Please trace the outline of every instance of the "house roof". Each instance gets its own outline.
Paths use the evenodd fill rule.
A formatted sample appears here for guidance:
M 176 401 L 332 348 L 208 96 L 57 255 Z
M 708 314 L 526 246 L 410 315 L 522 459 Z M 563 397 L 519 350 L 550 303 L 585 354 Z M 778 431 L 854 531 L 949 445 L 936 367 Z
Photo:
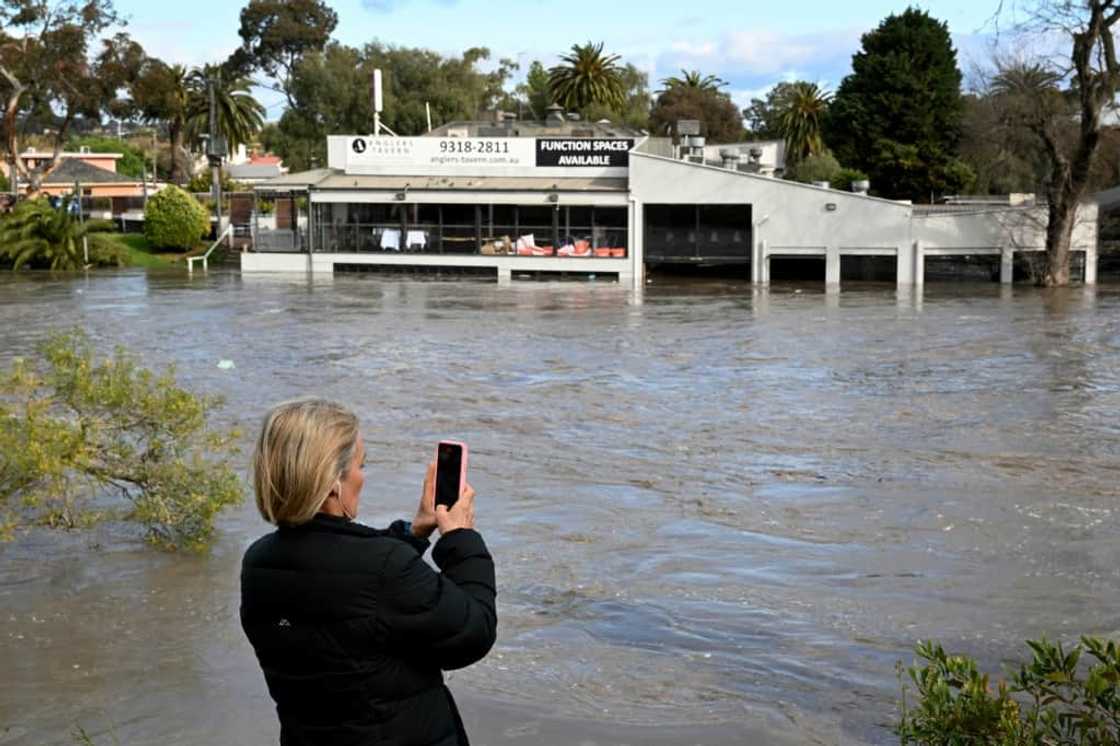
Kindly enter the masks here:
M 229 176 L 234 179 L 267 179 L 276 177 L 280 175 L 281 171 L 280 167 L 277 163 L 265 164 L 253 162 L 228 167 L 229 169 Z
M 59 161 L 43 180 L 43 184 L 71 184 L 78 182 L 85 184 L 139 184 L 140 180 L 113 172 L 90 164 L 76 158 L 67 158 Z

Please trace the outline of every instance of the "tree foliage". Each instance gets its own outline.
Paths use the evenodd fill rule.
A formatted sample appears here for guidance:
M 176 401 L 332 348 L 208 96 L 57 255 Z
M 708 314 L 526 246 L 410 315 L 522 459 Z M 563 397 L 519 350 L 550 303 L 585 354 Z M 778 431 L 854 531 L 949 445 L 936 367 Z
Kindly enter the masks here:
M 1033 658 L 993 688 L 990 676 L 982 672 L 973 658 L 947 654 L 940 644 L 925 642 L 915 648 L 919 661 L 905 671 L 916 691 L 917 701 L 911 706 L 907 699 L 910 687 L 903 682 L 902 712 L 897 729 L 902 744 L 945 746 L 969 744 L 1000 746 L 1103 746 L 1120 742 L 1120 651 L 1115 642 L 1084 636 L 1071 649 L 1043 640 L 1027 642 Z
M 780 112 L 779 123 L 782 137 L 786 145 L 786 163 L 794 163 L 811 156 L 822 154 L 825 150 L 822 133 L 824 121 L 832 94 L 820 88 L 814 83 L 800 81 L 787 86 L 780 101 Z
M 648 86 L 648 75 L 633 65 L 628 63 L 621 68 L 620 75 L 623 92 L 622 102 L 612 105 L 601 103 L 592 103 L 579 111 L 582 117 L 589 121 L 598 121 L 604 119 L 638 129 L 648 129 L 651 110 L 651 97 Z
M 898 15 L 891 14 L 876 28 L 862 37 L 862 49 L 852 57 L 852 73 L 843 80 L 832 102 L 826 126 L 826 142 L 841 161 L 870 173 L 873 190 L 885 196 L 928 201 L 932 192 L 957 191 L 961 185 L 950 183 L 947 178 L 960 170 L 952 162 L 960 138 L 962 117 L 961 75 L 947 25 L 923 11 L 911 8 Z
M 550 86 L 548 72 L 541 62 L 534 60 L 530 65 L 524 82 L 517 87 L 517 94 L 522 97 L 529 110 L 532 117 L 536 119 L 544 119 L 550 106 L 554 103 Z
M 426 102 L 430 105 L 434 126 L 457 120 L 474 119 L 481 112 L 493 107 L 504 94 L 504 86 L 516 65 L 511 60 L 500 60 L 495 70 L 484 72 L 478 68 L 491 55 L 486 48 L 467 49 L 461 57 L 445 57 L 430 50 L 370 44 L 361 49 L 331 42 L 323 52 L 310 52 L 297 66 L 291 87 L 296 106 L 285 111 L 276 128 L 265 131 L 266 147 L 279 154 L 294 171 L 326 164 L 325 137 L 340 132 L 371 132 L 373 125 L 373 111 L 370 91 L 373 69 L 383 70 L 384 108 L 383 123 L 400 135 L 419 135 L 427 130 Z
M 803 183 L 826 182 L 830 184 L 840 176 L 843 169 L 838 160 L 829 151 L 812 154 L 787 165 L 784 176 L 786 179 Z
M 144 234 L 155 248 L 180 249 L 186 250 L 194 247 L 200 239 L 209 233 L 210 225 L 209 215 L 193 196 L 174 186 L 168 186 L 149 198 L 145 210 Z
M 0 219 L 0 255 L 12 263 L 12 270 L 28 267 L 58 270 L 79 270 L 85 266 L 85 252 L 88 245 L 90 264 L 124 266 L 127 262 L 127 255 L 119 245 L 105 234 L 113 230 L 113 225 L 106 221 L 80 221 L 66 209 L 54 209 L 46 199 L 24 200 L 8 215 Z
M 675 134 L 676 123 L 680 120 L 700 120 L 704 125 L 704 134 L 712 143 L 726 143 L 741 141 L 744 133 L 741 114 L 728 95 L 723 92 L 685 86 L 674 86 L 665 90 L 658 95 L 650 116 L 650 131 L 656 135 Z
M 321 0 L 251 0 L 241 11 L 239 33 L 243 45 L 231 58 L 229 68 L 235 77 L 247 75 L 254 70 L 260 70 L 277 81 L 279 89 L 286 95 L 289 106 L 296 106 L 291 89 L 296 67 L 306 54 L 324 50 L 338 22 L 337 13 Z
M 239 145 L 251 143 L 264 122 L 265 109 L 250 93 L 252 82 L 248 78 L 228 76 L 221 65 L 205 65 L 190 72 L 186 79 L 188 94 L 187 99 L 186 134 L 189 141 L 193 143 L 201 142 L 203 135 L 208 134 L 211 97 L 209 89 L 213 86 L 217 134 L 225 139 L 231 153 Z
M 72 136 L 65 147 L 71 151 L 78 151 L 83 147 L 94 153 L 118 153 L 122 156 L 117 162 L 116 171 L 120 174 L 138 179 L 142 178 L 146 172 L 146 163 L 147 157 L 143 150 L 125 141 L 116 138 L 94 135 Z
M 680 76 L 673 76 L 663 79 L 661 83 L 664 89 L 679 87 L 691 88 L 706 91 L 718 91 L 723 87 L 727 85 L 727 81 L 713 75 L 704 75 L 698 70 L 682 70 Z
M 213 430 L 206 421 L 221 402 L 218 398 L 198 396 L 178 385 L 172 369 L 158 374 L 143 368 L 124 349 L 98 360 L 88 339 L 81 333 L 57 334 L 39 348 L 40 358 L 34 361 L 17 358 L 0 377 L 0 536 L 10 537 L 16 528 L 27 523 L 67 529 L 88 525 L 117 512 L 114 497 L 128 507 L 121 517 L 144 526 L 147 539 L 158 547 L 200 549 L 210 541 L 216 514 L 243 499 L 241 483 L 229 462 L 238 433 Z
M 1055 70 L 1050 62 L 1022 65 L 1013 70 L 1002 70 L 996 81 L 996 92 L 1011 96 L 1023 107 L 1018 116 L 1019 123 L 1035 136 L 1042 146 L 1048 173 L 1045 181 L 1048 210 L 1046 234 L 1046 266 L 1039 281 L 1046 286 L 1061 286 L 1070 283 L 1070 259 L 1072 236 L 1081 203 L 1092 181 L 1102 141 L 1102 113 L 1106 106 L 1114 105 L 1120 82 L 1120 60 L 1117 56 L 1115 30 L 1120 20 L 1120 4 L 1115 0 L 1033 0 L 1015 8 L 1027 14 L 1022 29 L 1030 33 L 1066 38 L 1070 45 L 1070 66 Z M 1054 90 L 1058 81 L 1067 81 L 1071 92 L 1067 98 Z M 1072 118 L 1077 128 L 1067 126 Z M 1065 97 L 1068 109 L 1061 105 Z
M 618 62 L 620 58 L 618 54 L 603 54 L 604 43 L 589 43 L 573 45 L 569 53 L 560 57 L 562 62 L 549 70 L 549 83 L 553 99 L 568 110 L 578 111 L 592 104 L 600 104 L 617 109 L 624 104 L 625 91 L 622 79 L 622 69 Z
M 43 174 L 52 166 L 68 136 L 71 126 L 77 117 L 98 118 L 105 99 L 105 91 L 116 79 L 112 68 L 102 69 L 93 53 L 96 42 L 106 31 L 121 22 L 110 0 L 0 0 L 0 94 L 4 107 L 2 123 L 4 149 L 9 154 L 19 152 L 23 127 L 35 120 L 49 120 L 54 131 L 52 158 L 31 173 L 19 160 L 16 166 L 35 191 Z M 115 44 L 119 38 L 111 36 L 102 43 L 107 46 Z
M 746 129 L 750 137 L 757 140 L 779 140 L 784 139 L 781 121 L 783 110 L 783 103 L 792 87 L 802 81 L 788 82 L 783 81 L 778 83 L 770 89 L 762 99 L 752 98 L 749 106 L 741 111 L 746 124 Z

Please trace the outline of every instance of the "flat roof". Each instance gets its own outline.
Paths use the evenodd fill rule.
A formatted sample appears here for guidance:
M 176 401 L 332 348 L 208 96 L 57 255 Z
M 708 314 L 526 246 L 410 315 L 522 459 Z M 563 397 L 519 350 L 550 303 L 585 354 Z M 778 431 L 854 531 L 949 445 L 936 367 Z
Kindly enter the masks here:
M 119 153 L 99 152 L 78 152 L 64 151 L 59 153 L 58 159 L 92 157 L 99 159 L 109 159 L 118 160 L 123 158 L 123 154 Z M 26 150 L 19 155 L 20 158 L 51 158 L 53 155 L 53 151 Z

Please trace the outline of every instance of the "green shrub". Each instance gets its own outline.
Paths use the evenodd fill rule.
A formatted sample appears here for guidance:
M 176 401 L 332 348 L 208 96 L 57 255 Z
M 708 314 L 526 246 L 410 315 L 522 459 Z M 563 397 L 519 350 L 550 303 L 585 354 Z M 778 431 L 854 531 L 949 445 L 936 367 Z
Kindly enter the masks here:
M 39 348 L 41 359 L 34 363 L 18 358 L 0 377 L 0 537 L 9 538 L 17 527 L 29 523 L 64 529 L 87 526 L 118 512 L 111 505 L 114 500 L 126 508 L 118 516 L 144 526 L 148 541 L 163 548 L 202 549 L 210 540 L 217 513 L 242 499 L 242 484 L 229 462 L 238 433 L 209 429 L 206 420 L 221 400 L 194 394 L 178 386 L 170 369 L 159 375 L 138 366 L 132 356 L 120 348 L 112 356 L 98 361 L 84 333 L 56 334 Z M 95 497 L 100 511 L 89 507 Z
M 190 194 L 175 186 L 168 186 L 149 198 L 145 211 L 144 234 L 156 248 L 183 249 L 190 249 L 202 238 L 210 232 L 209 214 Z
M 87 135 L 70 138 L 66 146 L 67 150 L 78 151 L 84 146 L 92 153 L 118 153 L 122 156 L 117 162 L 116 171 L 122 175 L 139 179 L 145 173 L 145 161 L 146 155 L 143 149 L 132 144 L 114 137 L 108 137 L 93 135 Z
M 804 183 L 819 182 L 832 182 L 841 171 L 841 166 L 835 157 L 829 152 L 809 156 L 792 165 L 785 174 L 785 178 Z
M 865 181 L 869 179 L 868 175 L 864 172 L 857 169 L 843 168 L 831 179 L 831 188 L 843 191 L 852 191 L 852 182 L 861 181 Z
M 94 220 L 81 222 L 66 209 L 54 209 L 45 198 L 22 201 L 7 215 L 0 219 L 0 256 L 10 261 L 14 270 L 24 266 L 57 270 L 79 270 L 85 266 L 85 249 L 88 245 L 90 264 L 112 264 L 123 266 L 115 241 L 105 234 L 114 229 L 110 222 Z
M 204 170 L 194 175 L 185 187 L 188 192 L 195 194 L 211 193 L 212 189 L 212 174 L 210 170 Z M 220 178 L 221 189 L 223 194 L 244 191 L 243 185 L 231 179 L 226 171 L 222 170 Z
M 915 651 L 921 661 L 907 670 L 910 680 L 917 688 L 918 702 L 911 708 L 906 701 L 908 686 L 903 682 L 901 718 L 897 730 L 902 744 L 1024 746 L 1101 746 L 1120 743 L 1120 650 L 1114 642 L 1084 636 L 1070 651 L 1044 640 L 1027 642 L 1034 658 L 1006 680 L 997 682 L 994 691 L 988 675 L 980 672 L 975 661 L 968 657 L 948 655 L 938 643 L 919 643 Z M 1090 662 L 1080 665 L 1085 652 Z

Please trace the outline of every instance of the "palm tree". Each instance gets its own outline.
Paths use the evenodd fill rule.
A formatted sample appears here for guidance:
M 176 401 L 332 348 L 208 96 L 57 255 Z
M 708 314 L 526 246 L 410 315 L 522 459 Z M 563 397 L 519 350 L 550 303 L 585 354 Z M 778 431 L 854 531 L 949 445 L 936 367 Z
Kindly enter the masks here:
M 69 213 L 69 209 L 54 209 L 45 198 L 22 202 L 0 225 L 0 252 L 13 262 L 13 271 L 28 263 L 50 266 L 52 270 L 76 270 L 84 267 L 83 237 L 88 243 L 90 254 L 99 263 L 111 262 L 123 267 L 124 259 L 117 244 L 105 234 L 115 228 L 109 221 L 80 221 Z
M 714 75 L 703 75 L 697 70 L 686 71 L 682 68 L 680 77 L 674 76 L 664 79 L 660 82 L 666 90 L 678 87 L 696 89 L 702 91 L 716 92 L 728 82 Z
M 816 84 L 803 81 L 799 81 L 788 85 L 779 105 L 779 127 L 786 144 L 786 161 L 793 164 L 811 155 L 819 154 L 824 151 L 822 132 L 823 119 L 833 94 L 819 88 Z
M 621 67 L 617 64 L 620 55 L 603 55 L 603 43 L 595 44 L 589 42 L 584 45 L 573 45 L 570 54 L 561 57 L 563 64 L 551 68 L 549 72 L 549 86 L 553 101 L 570 110 L 580 110 L 594 102 L 613 108 L 619 108 L 624 104 L 625 94 Z
M 209 133 L 210 85 L 214 86 L 216 110 L 216 123 L 218 134 L 225 139 L 231 151 L 241 144 L 249 144 L 264 124 L 265 108 L 249 93 L 252 81 L 245 77 L 231 77 L 223 73 L 220 65 L 206 65 L 192 71 L 188 77 L 189 99 L 187 123 L 187 133 L 192 142 L 198 142 L 203 134 Z

